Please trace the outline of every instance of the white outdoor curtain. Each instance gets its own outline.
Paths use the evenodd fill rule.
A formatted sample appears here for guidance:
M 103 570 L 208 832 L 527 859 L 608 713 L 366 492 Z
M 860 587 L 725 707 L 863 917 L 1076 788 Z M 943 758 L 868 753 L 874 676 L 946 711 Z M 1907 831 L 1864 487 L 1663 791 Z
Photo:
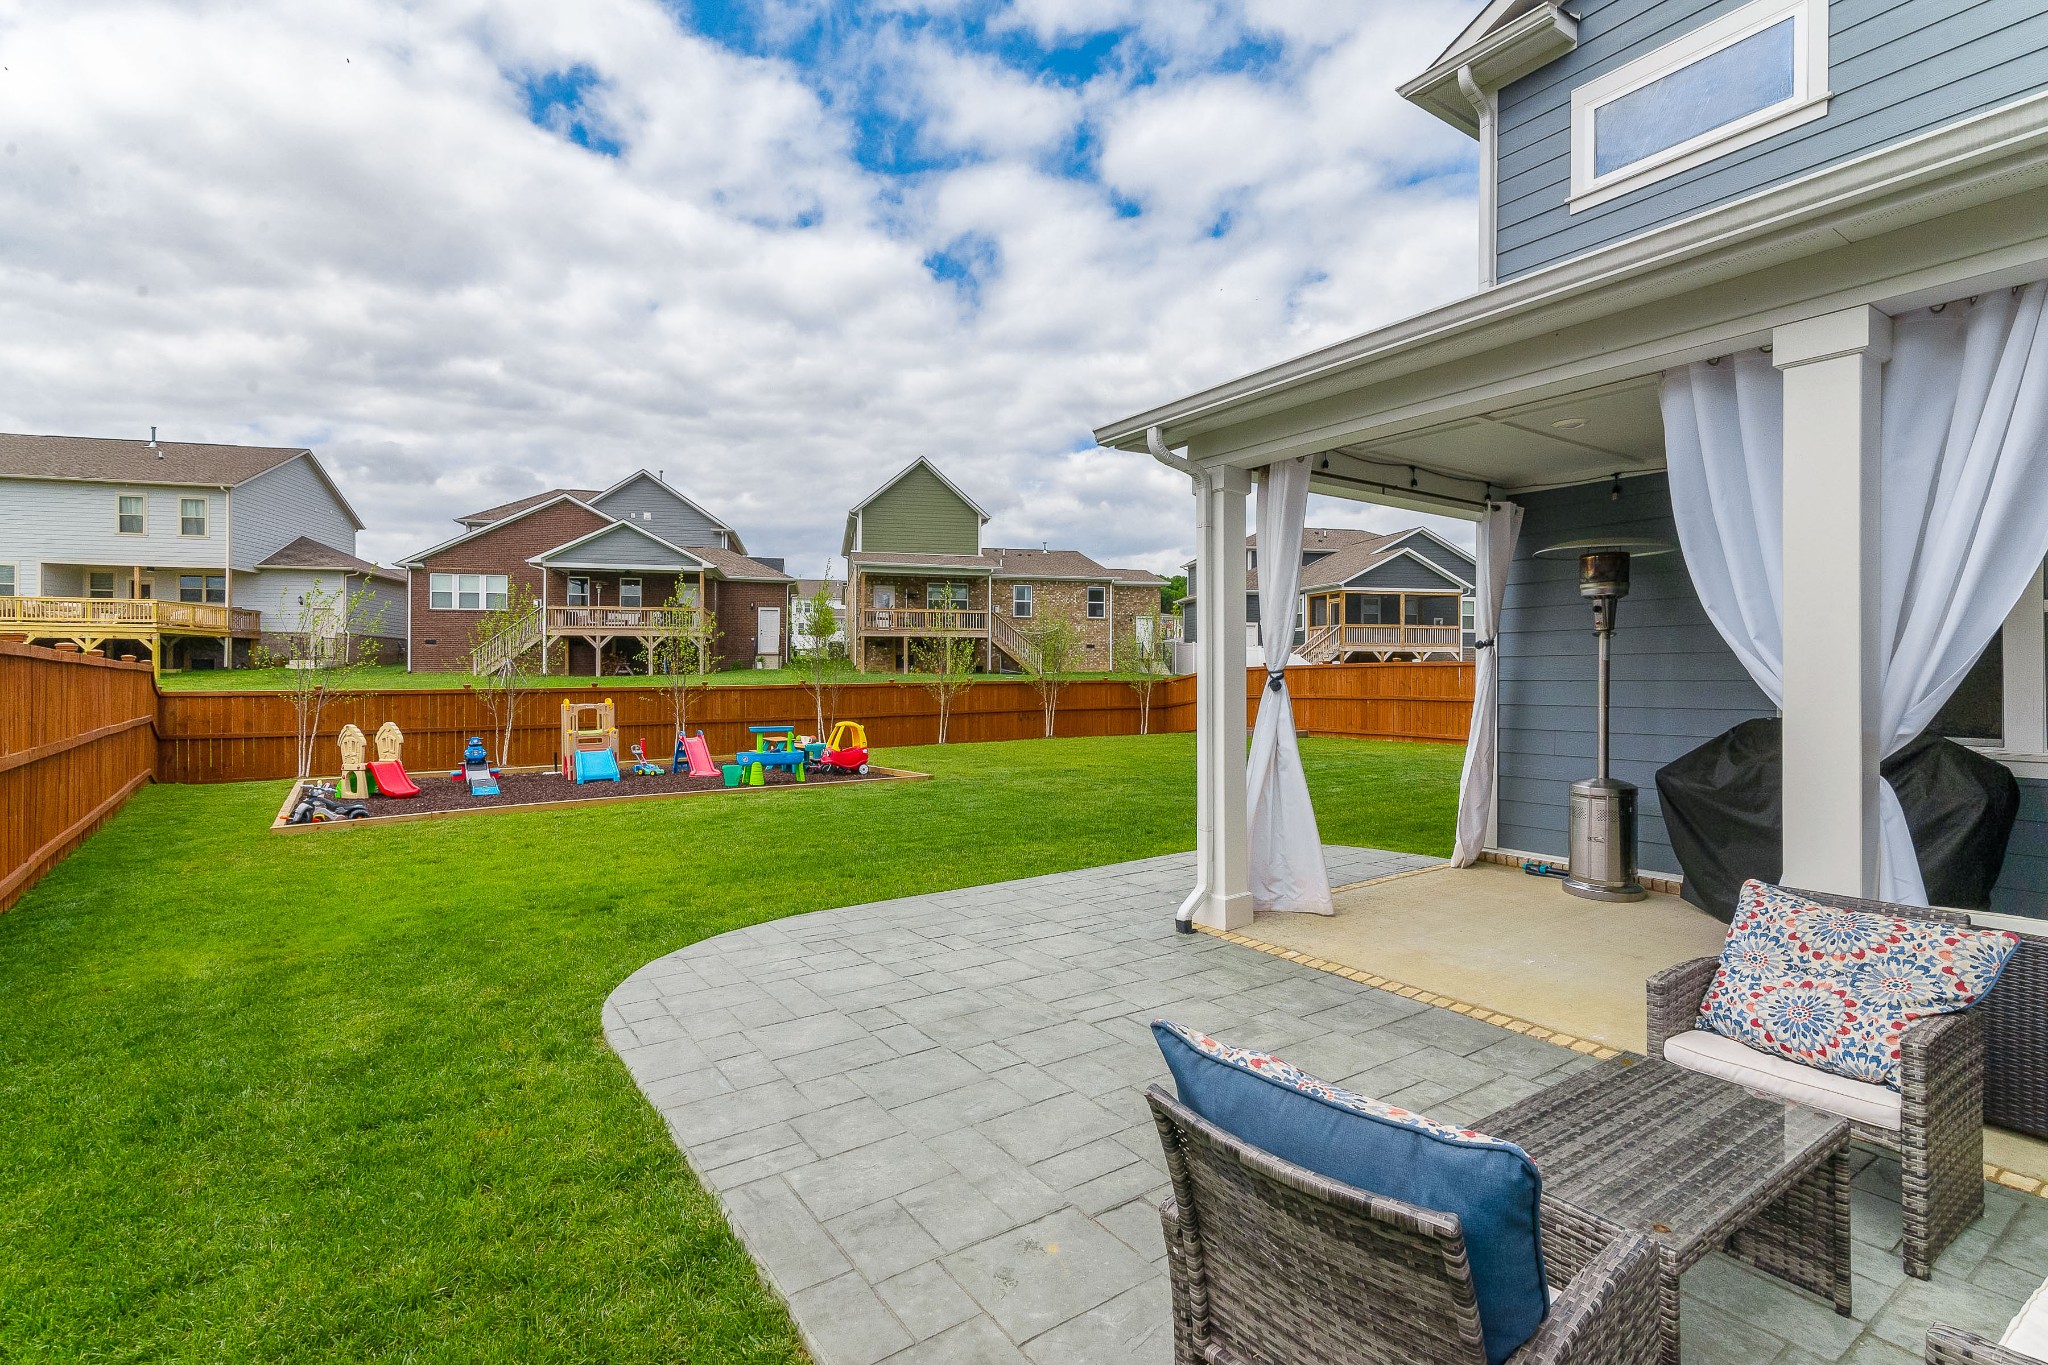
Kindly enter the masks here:
M 1263 619 L 1262 646 L 1268 681 L 1262 689 L 1247 767 L 1249 858 L 1249 887 L 1255 909 L 1333 913 L 1319 833 L 1298 750 L 1290 699 L 1285 684 L 1285 666 L 1292 649 L 1293 609 L 1299 589 L 1304 524 L 1310 472 L 1306 457 L 1268 465 L 1263 471 L 1257 496 L 1259 585 Z
M 1920 733 L 1957 688 L 2048 551 L 2048 282 L 1895 318 L 1892 357 L 1884 369 L 1880 455 L 1880 745 L 1887 757 Z M 1782 706 L 1782 380 L 1768 358 L 1753 352 L 1666 373 L 1663 404 L 1674 511 L 1689 570 L 1711 619 L 1767 696 Z M 1904 812 L 1888 784 L 1879 783 L 1882 898 L 1926 905 L 1927 895 Z
M 1478 862 L 1488 834 L 1498 770 L 1498 723 L 1499 631 L 1502 601 L 1524 511 L 1517 503 L 1490 504 L 1479 525 L 1476 540 L 1476 677 L 1470 729 L 1462 769 L 1453 866 L 1464 867 Z

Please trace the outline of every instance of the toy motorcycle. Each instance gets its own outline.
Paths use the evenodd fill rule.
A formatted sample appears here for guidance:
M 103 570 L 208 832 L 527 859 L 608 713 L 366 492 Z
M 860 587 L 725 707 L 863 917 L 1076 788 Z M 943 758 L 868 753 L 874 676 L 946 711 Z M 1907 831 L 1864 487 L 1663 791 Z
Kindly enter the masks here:
M 288 824 L 321 823 L 335 820 L 368 818 L 370 811 L 364 802 L 337 800 L 331 785 L 315 783 L 305 788 L 299 801 L 287 819 Z

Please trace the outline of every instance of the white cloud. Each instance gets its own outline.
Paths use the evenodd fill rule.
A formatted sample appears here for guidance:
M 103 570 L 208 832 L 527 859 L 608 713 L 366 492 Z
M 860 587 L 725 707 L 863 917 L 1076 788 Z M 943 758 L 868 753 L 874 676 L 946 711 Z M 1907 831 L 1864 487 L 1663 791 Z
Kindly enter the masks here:
M 835 551 L 846 505 L 914 454 L 929 454 L 994 512 L 993 543 L 1049 541 L 1163 569 L 1186 557 L 1191 512 L 1183 483 L 1147 460 L 1086 449 L 1089 426 L 1426 306 L 1470 287 L 1472 207 L 1459 193 L 1417 175 L 1469 156 L 1469 146 L 1390 93 L 1455 31 L 1464 6 L 1307 7 L 1243 0 L 1283 54 L 1270 77 L 1203 69 L 1241 24 L 1236 0 L 1026 0 L 1009 21 L 1052 42 L 1115 23 L 1134 24 L 1157 79 L 1132 89 L 1117 64 L 1079 86 L 1038 79 L 919 31 L 883 28 L 869 57 L 929 154 L 972 154 L 967 165 L 893 179 L 861 168 L 845 88 L 776 60 L 739 55 L 686 32 L 653 1 L 307 0 L 276 7 L 132 2 L 16 11 L 0 21 L 8 68 L 0 77 L 0 429 L 303 443 L 319 449 L 369 523 L 359 550 L 385 560 L 445 537 L 451 515 L 553 484 L 601 486 L 644 464 L 739 525 L 752 548 L 809 569 Z M 578 69 L 595 74 L 574 117 L 625 148 L 609 159 L 529 121 L 521 80 Z M 1060 177 L 1045 168 L 1085 120 L 1098 137 L 1103 184 Z M 993 263 L 971 291 L 931 277 L 924 258 L 961 241 Z M 806 7 L 790 5 L 773 22 L 799 32 Z M 1122 217 L 1113 191 L 1145 209 Z

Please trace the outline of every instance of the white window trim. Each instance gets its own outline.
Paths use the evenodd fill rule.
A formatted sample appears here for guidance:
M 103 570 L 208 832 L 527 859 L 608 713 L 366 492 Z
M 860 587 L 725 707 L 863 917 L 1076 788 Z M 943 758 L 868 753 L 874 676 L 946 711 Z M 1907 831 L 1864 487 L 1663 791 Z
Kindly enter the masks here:
M 1100 620 L 1107 619 L 1108 611 L 1109 591 L 1106 587 L 1099 585 L 1089 585 L 1084 594 L 1084 610 L 1087 620 Z
M 644 580 L 638 576 L 622 576 L 618 582 L 620 599 L 619 606 L 644 606 Z M 626 602 L 626 587 L 631 584 L 636 601 L 630 603 Z M 506 592 L 509 594 L 509 584 Z
M 1570 142 L 1570 212 L 1580 212 L 1826 115 L 1828 104 L 1828 0 L 1755 0 L 1657 50 L 1576 88 L 1572 95 Z M 1602 176 L 1594 175 L 1593 118 L 1597 109 L 1789 18 L 1795 19 L 1793 96 Z
M 1035 593 L 1032 583 L 1014 583 L 1012 587 L 1011 616 L 1015 619 L 1033 619 L 1035 610 Z M 1020 602 L 1023 609 L 1018 610 Z
M 20 576 L 18 563 L 0 562 L 0 570 L 6 570 L 6 589 L 0 596 L 12 598 L 19 595 Z
M 204 496 L 197 498 L 180 498 L 177 512 L 180 538 L 203 539 L 210 538 L 210 500 Z M 189 533 L 184 530 L 184 506 L 186 502 L 198 502 L 202 509 L 200 518 L 203 529 L 197 533 Z
M 140 537 L 148 535 L 149 501 L 146 494 L 129 492 L 122 492 L 116 494 L 116 524 L 115 535 L 122 536 Z M 133 532 L 120 530 L 121 503 L 124 498 L 136 498 L 142 504 L 141 529 Z

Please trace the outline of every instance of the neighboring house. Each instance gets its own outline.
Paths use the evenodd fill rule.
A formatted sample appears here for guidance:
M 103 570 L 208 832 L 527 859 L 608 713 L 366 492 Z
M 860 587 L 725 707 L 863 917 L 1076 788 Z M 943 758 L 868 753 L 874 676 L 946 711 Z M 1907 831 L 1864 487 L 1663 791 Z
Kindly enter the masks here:
M 1301 584 L 1292 619 L 1295 647 L 1309 662 L 1462 659 L 1472 647 L 1473 557 L 1424 527 L 1382 534 L 1344 528 L 1309 528 L 1304 531 Z M 1257 536 L 1247 536 L 1245 600 L 1248 642 L 1255 642 L 1262 617 L 1258 584 Z M 1182 601 L 1184 642 L 1195 642 L 1196 563 L 1186 565 L 1190 593 Z
M 2009 328 L 2001 376 L 2035 362 L 2026 337 L 2048 274 L 2048 14 L 2039 3 L 1815 0 L 1491 0 L 1401 95 L 1478 143 L 1477 292 L 1102 426 L 1096 440 L 1141 458 L 1184 450 L 1197 492 L 1204 578 L 1235 586 L 1249 482 L 1277 456 L 1307 458 L 1314 492 L 1473 518 L 1506 501 L 1522 508 L 1498 632 L 1498 781 L 1487 843 L 1502 854 L 1567 855 L 1570 786 L 1594 768 L 1596 638 L 1569 559 L 1535 558 L 1536 551 L 1610 537 L 1679 543 L 1673 506 L 1704 485 L 1687 530 L 1770 589 L 1730 607 L 1729 572 L 1684 550 L 1638 559 L 1614 644 L 1612 774 L 1639 789 L 1641 866 L 1679 872 L 1655 782 L 1659 768 L 1746 719 L 1783 716 L 1784 880 L 1859 897 L 1877 894 L 1880 760 L 1907 687 L 1936 697 L 1960 675 L 1944 650 L 1889 668 L 1899 596 L 1927 563 L 1899 541 L 1942 515 L 1926 491 L 1972 488 L 1976 473 L 1900 478 L 1894 445 L 1927 459 L 1927 427 L 1996 453 L 2006 431 L 2039 430 L 2041 387 L 1999 389 L 1996 402 L 2022 404 L 2013 426 L 1971 427 L 1991 360 L 1961 341 Z M 2019 777 L 2024 798 L 1993 907 L 2048 916 L 2048 717 L 2042 577 L 2033 577 L 1982 654 L 1969 731 Z M 1203 923 L 1248 921 L 1241 864 L 1242 738 L 1225 727 L 1242 674 L 1224 639 L 1242 627 L 1228 593 L 1200 602 L 1204 685 L 1226 690 L 1205 712 Z M 2002 467 L 1964 535 L 1928 536 L 1926 554 L 2025 552 L 2042 511 Z M 1722 628 L 1769 641 L 1767 653 L 1731 647 Z M 1690 484 L 1667 475 L 1684 433 Z M 1766 550 L 1730 549 L 1747 526 Z M 1948 614 L 1982 605 L 1967 587 Z
M 369 594 L 358 621 L 388 661 L 404 656 L 404 608 L 400 575 L 357 558 L 352 551 L 363 524 L 311 450 L 147 440 L 0 434 L 0 633 L 148 658 L 160 668 L 234 667 L 246 664 L 252 647 L 299 624 L 299 597 L 316 581 L 328 591 Z
M 1159 593 L 1166 580 L 1146 570 L 1105 567 L 1078 551 L 984 547 L 980 536 L 989 514 L 921 456 L 849 510 L 842 550 L 848 559 L 849 651 L 862 671 L 913 669 L 918 642 L 951 637 L 979 640 L 978 665 L 991 672 L 1027 668 L 1037 656 L 1029 637 L 1040 622 L 1055 616 L 1070 622 L 1080 640 L 1077 670 L 1108 671 L 1121 641 L 1157 638 L 1162 628 Z
M 795 579 L 791 606 L 790 647 L 793 654 L 802 654 L 816 649 L 821 641 L 812 632 L 812 617 L 820 591 L 826 595 L 834 614 L 833 629 L 822 642 L 833 647 L 835 653 L 844 652 L 847 643 L 846 600 L 846 583 L 844 579 Z
M 778 560 L 751 558 L 734 529 L 647 470 L 640 470 L 607 489 L 553 489 L 457 518 L 462 533 L 407 559 L 411 667 L 416 671 L 481 672 L 495 661 L 477 654 L 475 633 L 488 611 L 505 607 L 516 584 L 532 593 L 538 610 L 506 644 L 518 652 L 541 646 L 546 668 L 560 657 L 571 675 L 652 670 L 656 642 L 682 636 L 700 639 L 712 668 L 775 666 L 786 656 L 791 580 Z

